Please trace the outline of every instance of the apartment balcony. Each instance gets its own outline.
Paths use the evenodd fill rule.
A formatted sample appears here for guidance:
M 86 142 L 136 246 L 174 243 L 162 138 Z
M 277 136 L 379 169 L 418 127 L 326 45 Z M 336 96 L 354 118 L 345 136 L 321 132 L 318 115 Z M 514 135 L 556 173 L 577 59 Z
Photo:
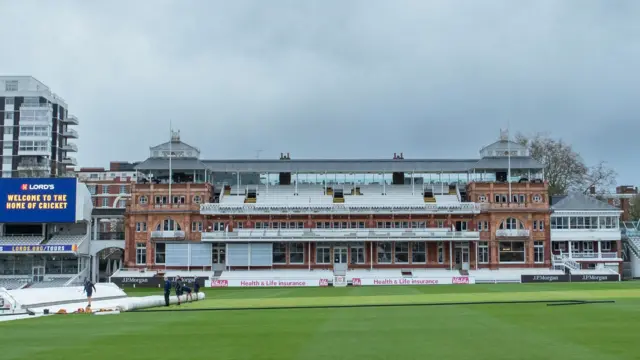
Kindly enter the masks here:
M 151 239 L 156 240 L 181 239 L 181 240 L 185 239 L 185 232 L 183 231 L 152 231 L 151 234 Z
M 72 138 L 77 139 L 78 137 L 78 132 L 72 129 L 66 129 L 62 131 L 62 136 L 68 138 Z
M 530 235 L 530 230 L 526 229 L 500 229 L 496 230 L 496 237 L 499 238 L 528 238 Z
M 63 145 L 62 144 L 61 148 L 63 151 L 70 152 L 78 152 L 78 148 L 76 144 L 72 143 L 68 143 Z
M 51 166 L 49 162 L 47 161 L 40 161 L 36 162 L 20 162 L 18 165 L 17 170 L 22 170 L 20 171 L 29 170 L 44 171 L 49 170 Z
M 49 109 L 53 107 L 52 106 L 50 103 L 22 103 L 21 106 L 21 108 L 37 109 L 38 108 L 45 108 Z
M 68 166 L 75 166 L 77 165 L 77 161 L 75 158 L 71 157 L 66 157 L 62 159 L 61 163 Z
M 64 119 L 61 121 L 69 125 L 79 125 L 79 123 L 78 118 L 74 115 L 69 115 Z

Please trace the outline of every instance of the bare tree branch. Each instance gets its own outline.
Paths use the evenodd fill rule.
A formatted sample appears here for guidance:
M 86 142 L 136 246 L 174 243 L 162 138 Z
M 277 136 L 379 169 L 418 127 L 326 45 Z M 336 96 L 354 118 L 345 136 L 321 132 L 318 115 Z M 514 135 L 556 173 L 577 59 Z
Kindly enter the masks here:
M 531 156 L 543 165 L 546 179 L 549 183 L 549 195 L 565 194 L 570 191 L 578 191 L 587 193 L 592 186 L 604 190 L 615 183 L 616 173 L 603 162 L 589 168 L 578 153 L 573 150 L 572 146 L 561 141 L 553 139 L 546 134 L 540 133 L 531 136 L 516 134 L 516 141 L 529 149 Z

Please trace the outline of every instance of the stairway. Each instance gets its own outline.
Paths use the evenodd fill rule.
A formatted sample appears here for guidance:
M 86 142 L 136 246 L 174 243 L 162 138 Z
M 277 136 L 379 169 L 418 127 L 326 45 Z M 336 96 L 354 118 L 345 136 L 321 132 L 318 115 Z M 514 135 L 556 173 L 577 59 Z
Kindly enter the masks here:
M 427 203 L 435 203 L 436 201 L 432 190 L 425 190 L 424 195 L 424 202 Z

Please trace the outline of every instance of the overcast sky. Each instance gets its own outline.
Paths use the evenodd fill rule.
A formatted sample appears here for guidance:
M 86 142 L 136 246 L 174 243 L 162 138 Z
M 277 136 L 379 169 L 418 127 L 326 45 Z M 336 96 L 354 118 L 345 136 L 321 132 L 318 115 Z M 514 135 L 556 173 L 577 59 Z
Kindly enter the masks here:
M 499 136 L 499 129 L 510 125 L 512 132 L 547 132 L 572 144 L 590 164 L 605 160 L 620 173 L 618 183 L 637 184 L 639 176 L 640 84 L 640 1 L 583 0 L 513 1 L 425 1 L 350 1 L 338 0 L 308 1 L 119 0 L 95 1 L 0 0 L 0 32 L 2 39 L 0 74 L 33 75 L 68 101 L 70 111 L 81 120 L 78 159 L 80 166 L 108 166 L 109 160 L 145 160 L 149 146 L 168 140 L 170 119 L 181 132 L 182 140 L 200 148 L 205 158 L 255 158 L 259 149 L 261 158 L 277 158 L 280 152 L 290 152 L 292 158 L 335 157 L 392 157 L 394 152 L 404 152 L 406 158 L 471 158 Z

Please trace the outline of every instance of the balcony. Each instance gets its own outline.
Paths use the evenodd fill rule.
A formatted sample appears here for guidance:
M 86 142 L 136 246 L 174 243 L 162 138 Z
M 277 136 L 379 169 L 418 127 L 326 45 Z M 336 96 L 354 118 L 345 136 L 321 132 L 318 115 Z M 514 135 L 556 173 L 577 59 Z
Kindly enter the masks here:
M 62 131 L 62 136 L 68 138 L 72 138 L 77 139 L 78 137 L 78 132 L 72 129 L 66 129 Z
M 449 240 L 458 241 L 472 241 L 479 240 L 479 232 L 469 231 L 457 232 L 440 229 L 381 229 L 377 228 L 373 229 L 313 229 L 237 229 L 232 232 L 217 231 L 213 232 L 202 232 L 202 241 L 210 240 L 214 241 L 222 239 L 244 241 L 257 241 L 261 240 L 266 241 L 281 240 L 304 241 L 445 241 Z
M 75 166 L 77 165 L 77 161 L 75 158 L 71 157 L 66 157 L 62 159 L 61 163 L 65 165 L 71 166 Z
M 52 105 L 49 103 L 22 103 L 21 106 L 21 108 L 28 108 L 32 109 L 41 108 L 48 108 L 46 109 L 52 108 Z
M 479 204 L 482 210 L 494 210 L 501 211 L 499 210 L 508 211 L 528 211 L 544 209 L 542 210 L 548 210 L 549 206 L 545 203 L 536 203 L 530 202 L 528 203 L 481 203 Z
M 496 237 L 501 238 L 528 238 L 530 235 L 530 230 L 526 229 L 500 229 L 496 230 Z
M 74 115 L 69 115 L 64 119 L 61 121 L 63 122 L 70 125 L 78 125 L 79 123 L 78 118 Z
M 97 235 L 97 239 L 93 239 L 96 240 L 124 240 L 125 238 L 125 233 L 123 232 L 98 232 Z
M 620 229 L 551 229 L 550 233 L 552 241 L 572 241 L 576 240 L 585 241 L 619 241 L 622 237 Z
M 151 234 L 151 239 L 184 239 L 185 237 L 185 232 L 183 231 L 152 231 Z
M 61 148 L 63 151 L 72 152 L 78 152 L 78 149 L 76 144 L 72 143 L 68 143 L 63 145 L 62 144 Z
M 20 162 L 18 165 L 17 170 L 28 170 L 45 171 L 50 169 L 50 163 L 47 161 L 39 161 L 37 162 Z
M 585 252 L 565 253 L 561 253 L 561 257 L 569 258 L 575 261 L 607 261 L 605 260 L 617 261 L 622 260 L 618 256 L 617 252 L 612 252 Z

